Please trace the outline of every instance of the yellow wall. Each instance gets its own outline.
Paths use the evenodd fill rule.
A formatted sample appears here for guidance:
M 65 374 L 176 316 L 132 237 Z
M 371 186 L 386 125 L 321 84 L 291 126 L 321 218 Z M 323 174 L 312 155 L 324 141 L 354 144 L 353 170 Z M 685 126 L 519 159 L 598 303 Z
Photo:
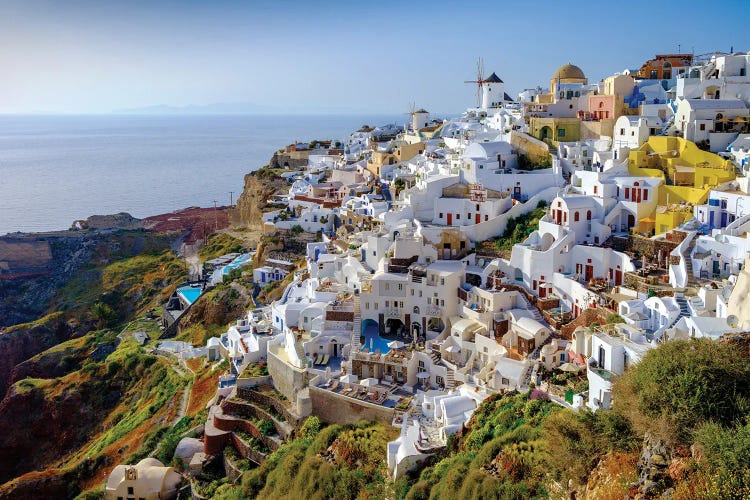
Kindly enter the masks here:
M 580 140 L 580 120 L 576 118 L 542 117 L 532 117 L 530 124 L 530 135 L 540 140 L 545 140 L 553 143 L 562 142 L 571 142 Z M 551 132 L 543 139 L 543 129 L 548 126 Z M 559 132 L 560 128 L 564 130 L 564 136 L 560 136 Z
M 692 205 L 704 204 L 711 188 L 735 179 L 735 170 L 731 162 L 712 153 L 700 150 L 694 143 L 678 137 L 651 136 L 648 141 L 637 150 L 630 153 L 629 160 L 629 174 L 636 176 L 658 177 L 680 185 L 668 185 L 664 183 L 659 186 L 658 205 L 663 208 L 650 216 L 655 219 L 655 233 L 660 234 L 675 228 L 692 217 L 692 209 L 668 209 L 676 204 L 685 203 Z M 692 170 L 684 169 L 691 166 Z

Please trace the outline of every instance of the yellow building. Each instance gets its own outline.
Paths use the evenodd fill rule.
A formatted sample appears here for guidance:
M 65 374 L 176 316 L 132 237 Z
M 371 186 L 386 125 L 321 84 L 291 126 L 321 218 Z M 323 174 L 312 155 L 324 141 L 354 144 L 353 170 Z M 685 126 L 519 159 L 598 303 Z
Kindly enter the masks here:
M 425 146 L 424 142 L 408 143 L 404 141 L 399 141 L 396 146 L 387 151 L 373 151 L 367 162 L 367 170 L 371 172 L 374 176 L 380 177 L 382 167 L 388 165 L 393 165 L 402 162 L 407 161 L 415 156 L 424 152 Z
M 577 118 L 541 117 L 535 117 L 531 119 L 529 132 L 531 136 L 543 141 L 555 143 L 560 142 L 568 142 L 580 140 L 581 121 Z
M 653 136 L 637 150 L 630 153 L 628 160 L 629 173 L 634 176 L 660 177 L 665 181 L 659 188 L 657 205 L 654 215 L 640 220 L 636 231 L 659 234 L 667 232 L 693 217 L 693 206 L 706 202 L 709 191 L 719 185 L 735 179 L 735 170 L 733 164 L 715 154 L 701 150 L 694 143 L 678 137 Z

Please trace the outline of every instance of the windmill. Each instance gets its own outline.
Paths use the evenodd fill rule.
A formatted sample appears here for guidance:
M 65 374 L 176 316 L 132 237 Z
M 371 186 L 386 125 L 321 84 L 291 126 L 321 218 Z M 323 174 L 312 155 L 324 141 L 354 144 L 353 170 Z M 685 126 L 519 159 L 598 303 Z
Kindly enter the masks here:
M 484 76 L 483 59 L 478 57 L 477 64 L 477 69 L 476 80 L 468 81 L 463 82 L 466 83 L 477 83 L 477 108 L 481 107 L 481 102 L 482 84 L 485 83 Z
M 407 125 L 403 128 L 407 131 L 412 122 L 416 107 L 416 103 L 412 101 L 412 102 L 409 103 L 409 112 L 408 112 L 404 114 L 409 115 L 409 121 Z

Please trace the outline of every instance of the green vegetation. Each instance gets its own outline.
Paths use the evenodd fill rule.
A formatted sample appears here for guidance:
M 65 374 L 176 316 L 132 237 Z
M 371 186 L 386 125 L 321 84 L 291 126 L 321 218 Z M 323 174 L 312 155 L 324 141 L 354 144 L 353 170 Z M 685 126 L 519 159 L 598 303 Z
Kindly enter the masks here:
M 534 162 L 525 155 L 521 154 L 518 158 L 518 166 L 519 170 L 524 170 L 528 171 L 551 168 L 551 158 L 548 157 L 542 161 Z
M 240 376 L 245 378 L 258 377 L 268 376 L 268 372 L 267 363 L 263 361 L 248 363 L 243 370 Z
M 395 437 L 397 431 L 392 427 L 369 422 L 362 422 L 353 426 L 334 425 L 323 428 L 313 437 L 301 437 L 283 445 L 259 467 L 244 473 L 239 486 L 225 485 L 218 488 L 215 498 L 257 498 L 261 499 L 326 498 L 346 499 L 363 498 L 387 498 L 391 483 L 386 478 L 385 461 L 386 443 Z
M 511 252 L 513 245 L 521 243 L 534 231 L 538 228 L 539 221 L 546 213 L 545 209 L 546 205 L 545 201 L 541 200 L 535 209 L 518 217 L 509 219 L 505 231 L 501 237 L 481 242 L 477 244 L 478 248 L 485 248 L 489 250 L 498 250 L 502 252 Z
M 229 253 L 238 253 L 244 251 L 244 246 L 240 240 L 226 233 L 213 233 L 209 238 L 206 244 L 198 253 L 199 257 L 204 261 L 213 259 Z

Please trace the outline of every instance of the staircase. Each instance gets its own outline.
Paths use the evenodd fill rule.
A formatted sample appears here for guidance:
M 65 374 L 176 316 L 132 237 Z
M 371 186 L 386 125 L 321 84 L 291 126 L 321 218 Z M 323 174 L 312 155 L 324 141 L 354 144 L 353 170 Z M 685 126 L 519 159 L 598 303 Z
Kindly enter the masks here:
M 539 311 L 535 306 L 531 304 L 529 300 L 524 293 L 519 293 L 525 305 L 525 308 L 531 312 L 533 318 L 538 321 L 543 323 L 544 319 L 542 315 Z
M 453 369 L 448 368 L 447 370 L 446 381 L 446 389 L 451 389 L 455 387 L 455 373 Z
M 682 257 L 685 261 L 685 266 L 686 270 L 687 278 L 686 286 L 699 286 L 699 282 L 695 277 L 693 273 L 693 269 L 692 260 L 691 256 L 695 247 L 696 239 L 694 237 Z
M 435 365 L 439 364 L 441 360 L 441 356 L 439 352 L 439 351 L 432 349 L 430 355 L 431 359 Z
M 354 317 L 353 321 L 352 342 L 352 353 L 361 351 L 361 346 L 360 337 L 362 332 L 361 327 L 362 322 L 361 318 L 360 299 L 359 294 L 355 294 L 353 300 Z
M 691 316 L 691 312 L 687 301 L 684 296 L 676 296 L 674 297 L 678 304 L 680 308 L 680 316 Z

